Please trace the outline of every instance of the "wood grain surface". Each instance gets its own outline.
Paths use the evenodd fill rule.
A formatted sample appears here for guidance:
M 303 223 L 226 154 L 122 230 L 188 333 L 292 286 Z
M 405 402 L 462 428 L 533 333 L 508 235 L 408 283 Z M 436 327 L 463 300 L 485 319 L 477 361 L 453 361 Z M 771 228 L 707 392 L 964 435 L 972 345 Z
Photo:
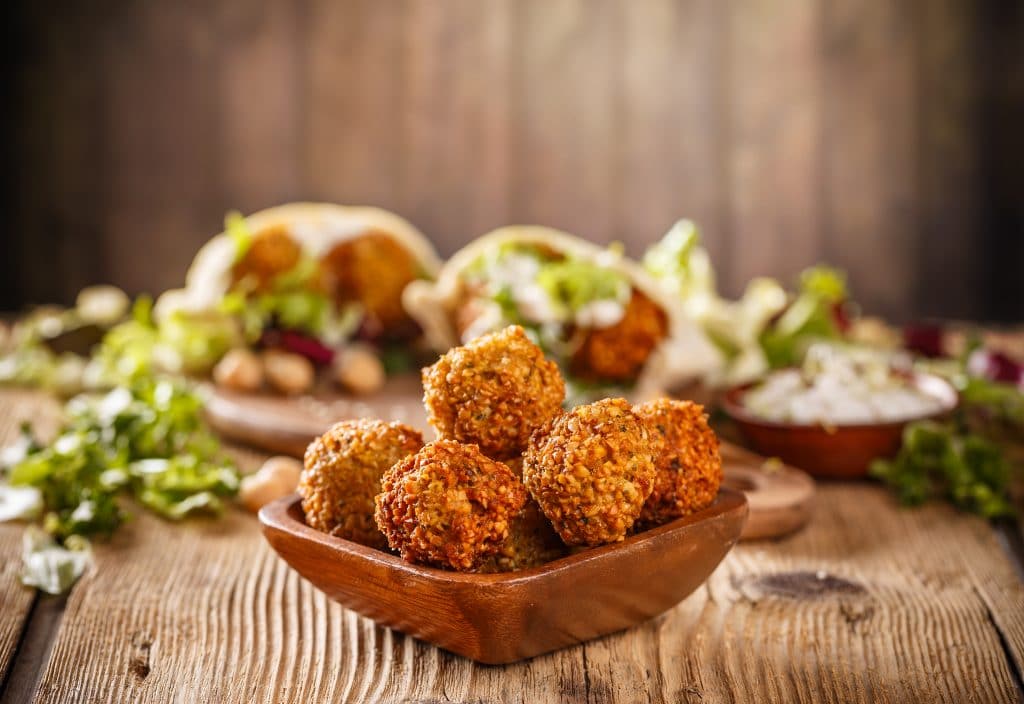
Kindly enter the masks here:
M 790 276 L 809 263 L 826 259 L 848 270 L 857 299 L 873 314 L 1020 318 L 1022 266 L 1019 137 L 1023 56 L 1020 2 L 955 0 L 901 3 L 861 0 L 721 3 L 713 0 L 487 0 L 312 0 L 290 3 L 244 0 L 61 3 L 56 0 L 10 0 L 9 97 L 0 141 L 12 158 L 7 254 L 0 261 L 0 307 L 70 299 L 86 283 L 109 282 L 150 294 L 181 285 L 188 262 L 233 207 L 248 212 L 297 198 L 380 205 L 400 212 L 427 233 L 445 255 L 498 224 L 532 222 L 565 228 L 602 243 L 618 239 L 637 255 L 681 216 L 701 223 L 724 290 L 736 295 L 752 275 Z
M 21 573 L 22 525 L 0 522 L 0 684 L 4 681 L 24 629 L 26 619 L 35 601 L 35 591 L 23 587 L 20 580 Z M 41 432 L 47 432 L 53 428 L 58 417 L 59 407 L 52 399 L 31 392 L 3 391 L 0 397 L 0 448 L 7 446 L 16 439 L 22 422 L 33 421 Z
M 262 540 L 254 517 L 233 511 L 221 521 L 165 522 L 141 513 L 112 542 L 96 546 L 97 566 L 72 591 L 34 701 L 243 702 L 361 701 L 596 702 L 645 700 L 655 702 L 1014 702 L 1021 698 L 1020 673 L 1024 667 L 1024 587 L 988 524 L 937 504 L 914 510 L 899 509 L 882 489 L 869 484 L 821 484 L 812 526 L 788 539 L 740 544 L 704 586 L 676 608 L 633 629 L 529 661 L 502 667 L 481 666 L 379 627 L 329 601 L 280 561 Z M 10 593 L 22 602 L 32 599 L 5 583 L 0 619 L 8 619 Z M 2 540 L 0 562 L 18 561 L 16 541 Z M 34 694 L 6 691 L 0 699 L 28 702 Z M 22 408 L 5 392 L 0 408 Z M 242 462 L 254 467 L 260 457 L 244 453 Z

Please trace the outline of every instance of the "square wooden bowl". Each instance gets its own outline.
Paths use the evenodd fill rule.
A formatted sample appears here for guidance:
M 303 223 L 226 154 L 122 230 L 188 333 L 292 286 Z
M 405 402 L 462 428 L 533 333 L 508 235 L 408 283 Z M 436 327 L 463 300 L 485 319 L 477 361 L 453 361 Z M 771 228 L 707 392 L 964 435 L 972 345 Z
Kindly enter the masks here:
M 299 496 L 286 497 L 264 507 L 259 515 L 265 537 L 287 563 L 334 600 L 376 622 L 477 661 L 490 664 L 507 663 L 559 649 L 636 625 L 674 606 L 704 582 L 738 540 L 749 509 L 743 493 L 723 488 L 714 503 L 703 511 L 631 537 L 619 543 L 590 549 L 528 570 L 501 574 L 459 573 L 410 564 L 394 555 L 322 533 L 306 526 Z

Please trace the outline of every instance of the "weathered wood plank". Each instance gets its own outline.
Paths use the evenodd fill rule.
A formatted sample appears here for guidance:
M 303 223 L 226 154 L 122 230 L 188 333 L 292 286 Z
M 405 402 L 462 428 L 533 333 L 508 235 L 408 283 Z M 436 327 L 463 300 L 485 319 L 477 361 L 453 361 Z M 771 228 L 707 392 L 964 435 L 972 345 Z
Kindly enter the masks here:
M 918 112 L 917 91 L 918 72 L 917 43 L 920 39 L 913 5 L 902 3 L 866 3 L 855 0 L 822 3 L 824 106 L 824 178 L 822 191 L 827 227 L 826 256 L 848 271 L 856 298 L 868 312 L 892 317 L 908 310 L 907 301 L 918 287 L 917 249 L 919 220 L 916 129 L 923 116 Z
M 405 3 L 363 0 L 341 3 L 328 0 L 310 2 L 302 33 L 306 55 L 301 88 L 305 113 L 301 151 L 305 172 L 303 179 L 308 198 L 344 203 L 376 205 L 399 209 L 402 150 L 401 113 L 404 103 L 402 99 L 402 39 L 400 31 Z
M 921 221 L 916 250 L 922 270 L 917 281 L 916 301 L 919 314 L 955 318 L 970 318 L 972 292 L 986 289 L 986 283 L 979 260 L 980 249 L 975 237 L 962 237 L 964 232 L 976 232 L 979 224 L 979 200 L 983 188 L 975 139 L 979 132 L 978 106 L 981 87 L 975 62 L 981 37 L 974 31 L 977 6 L 969 0 L 931 0 L 921 4 L 915 24 L 919 38 L 920 75 L 917 81 L 920 111 L 928 117 L 918 122 L 917 176 L 919 184 L 918 201 Z M 944 276 L 950 262 L 957 262 L 958 276 Z
M 231 48 L 220 56 L 220 127 L 222 153 L 219 158 L 223 175 L 224 208 L 234 208 L 246 213 L 302 197 L 299 181 L 302 172 L 299 129 L 301 102 L 302 49 L 300 45 L 301 5 L 294 3 L 241 0 L 224 0 L 220 13 L 221 43 Z
M 618 31 L 623 34 L 622 91 L 619 101 L 622 118 L 621 137 L 615 157 L 619 183 L 616 235 L 629 243 L 632 253 L 638 255 L 682 216 L 694 220 L 701 226 L 705 242 L 713 259 L 723 270 L 728 269 L 725 223 L 720 216 L 724 195 L 720 175 L 720 150 L 725 128 L 716 113 L 723 88 L 715 41 L 716 2 L 677 3 L 671 0 L 657 0 L 648 2 L 616 5 Z
M 222 41 L 216 5 L 201 3 L 127 3 L 97 30 L 101 39 L 106 107 L 101 125 L 106 191 L 103 198 L 103 220 L 98 244 L 105 251 L 103 276 L 133 292 L 157 293 L 182 285 L 186 270 L 198 247 L 221 228 L 226 205 L 221 193 L 218 58 Z
M 0 684 L 4 680 L 21 636 L 25 620 L 31 608 L 34 596 L 33 590 L 24 587 L 20 582 L 21 562 L 21 545 L 22 527 L 14 524 L 1 524 L 0 529 L 0 606 Z
M 513 132 L 511 216 L 516 220 L 561 228 L 601 244 L 622 234 L 616 231 L 620 174 L 616 173 L 613 154 L 619 133 L 619 81 L 616 70 L 621 54 L 621 38 L 612 2 L 573 0 L 552 3 L 540 0 L 516 3 L 512 106 L 511 119 Z
M 821 180 L 822 117 L 819 30 L 822 4 L 811 0 L 781 4 L 770 2 L 731 4 L 725 34 L 728 90 L 727 113 L 718 117 L 729 122 L 729 141 L 724 166 L 728 171 L 728 215 L 731 233 L 730 257 L 723 283 L 726 291 L 738 295 L 753 276 L 770 274 L 788 281 L 822 256 L 821 237 L 823 221 L 819 191 Z
M 431 235 L 438 248 L 446 254 L 487 231 L 509 222 L 510 107 L 513 3 L 503 0 L 481 3 L 475 0 L 457 0 L 444 3 L 411 3 L 404 19 L 402 143 L 392 147 L 401 150 L 401 212 Z
M 23 526 L 11 523 L 0 523 L 0 687 L 1 691 L 35 596 L 35 591 L 23 586 L 20 581 L 22 536 Z M 22 422 L 30 421 L 41 435 L 52 432 L 59 416 L 59 406 L 53 400 L 32 392 L 0 390 L 0 448 L 5 447 L 15 440 Z

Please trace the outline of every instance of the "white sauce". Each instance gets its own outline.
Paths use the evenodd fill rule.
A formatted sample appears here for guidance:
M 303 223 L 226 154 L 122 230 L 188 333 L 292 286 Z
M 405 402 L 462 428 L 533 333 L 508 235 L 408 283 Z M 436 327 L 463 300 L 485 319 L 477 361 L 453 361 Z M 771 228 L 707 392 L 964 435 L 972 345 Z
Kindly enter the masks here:
M 891 360 L 874 355 L 852 354 L 827 345 L 814 345 L 809 349 L 803 369 L 790 369 L 771 373 L 763 382 L 746 393 L 743 400 L 744 404 L 754 415 L 771 421 L 801 424 L 842 425 L 871 424 L 920 418 L 942 410 L 945 405 L 941 399 L 912 385 L 906 376 L 895 372 Z

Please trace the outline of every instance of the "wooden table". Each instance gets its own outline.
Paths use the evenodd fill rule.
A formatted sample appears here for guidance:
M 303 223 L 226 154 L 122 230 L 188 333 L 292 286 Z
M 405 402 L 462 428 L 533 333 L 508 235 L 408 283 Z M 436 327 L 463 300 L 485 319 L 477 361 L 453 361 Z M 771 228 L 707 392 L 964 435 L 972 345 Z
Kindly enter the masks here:
M 614 701 L 689 702 L 997 702 L 1021 700 L 1024 663 L 1024 584 L 1018 563 L 1003 543 L 1020 540 L 1014 530 L 998 533 L 985 522 L 937 504 L 914 510 L 899 509 L 884 490 L 870 484 L 827 483 L 820 486 L 816 516 L 806 531 L 785 540 L 740 544 L 701 589 L 672 610 L 632 630 L 511 666 L 484 667 L 380 627 L 328 601 L 287 567 L 263 542 L 254 517 L 236 510 L 221 520 L 171 524 L 141 513 L 110 542 L 96 545 L 96 565 L 66 597 L 39 597 L 18 584 L 21 526 L 0 524 L 0 702 L 168 702 L 471 701 L 475 702 Z M 43 397 L 23 392 L 0 392 L 0 443 L 10 441 L 20 418 L 53 418 L 57 406 Z M 242 463 L 252 467 L 261 457 L 240 451 Z

